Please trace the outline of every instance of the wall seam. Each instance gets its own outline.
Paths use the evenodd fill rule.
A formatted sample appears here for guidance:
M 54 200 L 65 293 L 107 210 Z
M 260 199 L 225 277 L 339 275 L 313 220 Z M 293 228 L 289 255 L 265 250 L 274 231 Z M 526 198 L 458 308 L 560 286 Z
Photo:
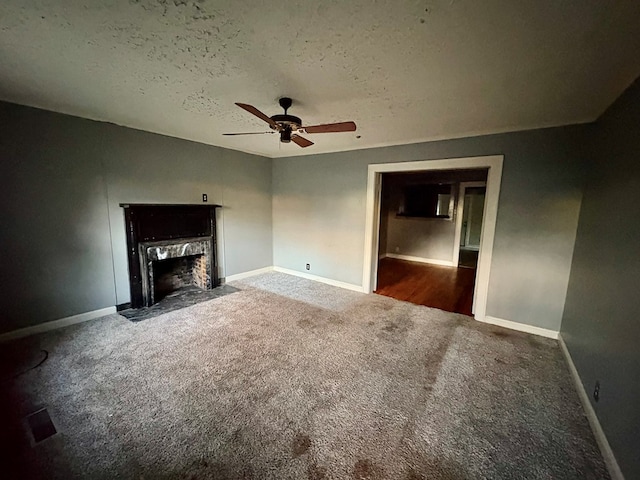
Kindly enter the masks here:
M 101 174 L 105 192 L 106 207 L 109 233 L 109 249 L 111 257 L 112 273 L 113 282 L 114 304 L 117 306 L 118 302 L 117 285 L 115 263 L 115 260 L 113 238 L 110 210 L 110 204 L 109 187 L 107 179 L 107 174 L 104 159 L 101 155 L 100 160 Z M 102 151 L 104 151 L 103 147 Z

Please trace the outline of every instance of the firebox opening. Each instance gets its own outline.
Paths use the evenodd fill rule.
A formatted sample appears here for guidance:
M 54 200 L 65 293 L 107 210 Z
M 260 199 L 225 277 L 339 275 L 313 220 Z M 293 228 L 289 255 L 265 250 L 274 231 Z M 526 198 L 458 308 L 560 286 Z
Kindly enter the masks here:
M 191 286 L 195 286 L 203 290 L 210 288 L 208 284 L 207 266 L 205 255 L 199 254 L 154 261 L 154 282 L 155 302 L 160 301 L 168 295 L 184 287 Z

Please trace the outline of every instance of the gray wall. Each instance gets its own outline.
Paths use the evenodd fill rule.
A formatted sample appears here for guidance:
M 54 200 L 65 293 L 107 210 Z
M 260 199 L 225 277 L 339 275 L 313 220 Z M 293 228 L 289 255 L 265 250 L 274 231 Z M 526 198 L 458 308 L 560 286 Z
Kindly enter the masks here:
M 0 332 L 11 330 L 92 310 L 114 305 L 113 269 L 106 203 L 106 186 L 102 168 L 90 167 L 100 153 L 100 145 L 95 141 L 99 136 L 100 127 L 97 123 L 8 104 L 0 103 L 0 160 L 2 167 L 0 178 L 0 243 L 2 250 L 0 257 L 0 273 L 3 309 Z
M 640 333 L 638 284 L 640 277 L 640 254 L 638 250 L 640 233 L 640 81 L 636 81 L 592 128 L 594 154 L 588 182 L 584 194 L 562 327 L 562 336 L 567 345 L 587 392 L 592 393 L 596 379 L 601 383 L 600 401 L 592 403 L 623 472 L 628 479 L 640 478 L 640 435 Z
M 448 219 L 403 217 L 396 214 L 403 199 L 402 190 L 403 184 L 396 182 L 387 182 L 383 181 L 383 199 L 381 207 L 381 225 L 387 224 L 381 230 L 381 236 L 386 235 L 384 241 L 380 239 L 380 244 L 386 246 L 386 250 L 380 250 L 380 253 L 387 253 L 405 255 L 434 260 L 452 261 L 455 231 L 455 223 L 452 218 Z
M 501 154 L 505 156 L 490 282 L 487 315 L 559 331 L 567 286 L 580 206 L 583 175 L 581 150 L 585 139 L 586 126 L 558 128 L 311 156 L 273 159 L 273 196 L 274 265 L 304 272 L 305 263 L 311 263 L 311 274 L 358 285 L 362 284 L 366 189 L 368 164 Z
M 105 172 L 107 188 L 114 263 L 117 304 L 129 302 L 129 285 L 124 216 L 120 203 L 202 203 L 202 193 L 208 193 L 208 203 L 223 205 L 218 217 L 219 237 L 219 263 L 222 277 L 272 265 L 271 196 L 271 162 L 266 158 L 183 140 L 101 123 L 103 148 L 100 158 Z
M 3 310 L 0 333 L 129 301 L 124 219 L 119 203 L 201 203 L 201 193 L 208 193 L 210 202 L 224 205 L 220 214 L 221 266 L 227 275 L 272 265 L 271 196 L 271 161 L 265 158 L 78 118 L 0 102 L 0 159 L 2 163 L 0 215 L 0 243 L 3 248 L 0 264 L 3 298 Z
M 455 230 L 455 222 L 451 220 L 430 218 L 397 217 L 397 209 L 392 207 L 382 211 L 382 215 L 386 215 L 387 228 L 386 237 L 386 250 L 380 253 L 396 254 L 417 257 L 427 260 L 437 260 L 451 262 L 453 257 Z

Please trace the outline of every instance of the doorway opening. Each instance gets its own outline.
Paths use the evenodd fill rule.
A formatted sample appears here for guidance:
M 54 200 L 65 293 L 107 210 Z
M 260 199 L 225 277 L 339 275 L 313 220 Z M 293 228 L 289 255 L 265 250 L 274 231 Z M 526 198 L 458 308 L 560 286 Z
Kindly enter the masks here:
M 412 172 L 391 172 L 382 174 L 378 251 L 379 257 L 376 293 L 413 303 L 472 316 L 472 310 L 476 268 L 479 251 L 486 182 L 488 170 L 485 168 Z
M 457 259 L 457 265 L 462 268 L 477 268 L 480 247 L 485 198 L 486 194 L 486 182 L 461 182 L 459 188 L 456 227 L 456 247 L 454 250 L 454 255 Z
M 378 275 L 379 267 L 392 260 L 404 262 L 405 268 L 427 267 L 431 269 L 453 267 L 456 272 L 467 271 L 467 276 L 472 277 L 472 292 L 471 312 L 478 321 L 485 318 L 499 195 L 503 160 L 503 155 L 380 164 L 371 164 L 368 168 L 368 178 L 365 233 L 365 258 L 363 270 L 363 290 L 370 293 L 382 289 L 383 271 Z M 424 217 L 423 222 L 446 219 L 449 233 L 453 228 L 455 241 L 449 244 L 449 257 L 442 257 L 442 250 L 432 249 L 433 256 L 411 255 L 411 248 L 426 246 L 419 241 L 405 239 L 410 242 L 407 247 L 393 244 L 393 240 L 383 223 L 383 175 L 390 173 L 404 174 L 413 173 L 441 178 L 435 184 L 446 183 L 441 176 L 471 170 L 484 172 L 485 179 L 459 177 L 448 189 L 443 187 L 423 190 L 422 195 L 409 192 L 404 194 L 405 201 L 403 211 L 399 208 L 393 213 L 387 212 L 387 221 L 392 217 L 412 217 L 415 212 Z M 462 220 L 464 212 L 464 201 L 458 201 L 463 184 L 466 189 L 481 187 L 485 189 L 477 252 L 476 269 L 459 267 L 462 235 Z M 466 225 L 469 230 L 469 242 L 465 231 L 463 247 L 473 247 L 473 241 L 478 239 L 475 225 Z M 430 226 L 436 229 L 443 229 L 444 223 L 437 223 Z M 423 199 L 422 203 L 406 204 L 412 202 L 411 198 Z M 412 283 L 414 290 L 419 288 L 415 279 Z M 466 260 L 466 252 L 473 248 L 462 248 Z M 425 258 L 433 262 L 421 262 L 416 260 Z M 398 277 L 398 272 L 389 274 L 393 278 Z M 395 218 L 401 222 L 406 218 Z M 447 197 L 449 202 L 448 210 L 446 206 Z M 481 191 L 472 191 L 477 195 Z M 403 248 L 410 248 L 403 252 Z

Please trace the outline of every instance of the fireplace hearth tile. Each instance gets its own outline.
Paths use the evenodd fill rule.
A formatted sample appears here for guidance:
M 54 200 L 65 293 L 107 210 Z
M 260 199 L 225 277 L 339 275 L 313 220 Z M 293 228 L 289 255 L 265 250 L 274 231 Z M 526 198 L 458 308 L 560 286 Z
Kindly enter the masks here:
M 179 289 L 171 293 L 161 300 L 150 307 L 145 307 L 137 309 L 131 308 L 120 311 L 118 313 L 133 322 L 143 321 L 152 318 L 202 302 L 227 295 L 239 291 L 239 289 L 225 284 L 209 290 L 203 290 L 195 286 L 187 286 Z

